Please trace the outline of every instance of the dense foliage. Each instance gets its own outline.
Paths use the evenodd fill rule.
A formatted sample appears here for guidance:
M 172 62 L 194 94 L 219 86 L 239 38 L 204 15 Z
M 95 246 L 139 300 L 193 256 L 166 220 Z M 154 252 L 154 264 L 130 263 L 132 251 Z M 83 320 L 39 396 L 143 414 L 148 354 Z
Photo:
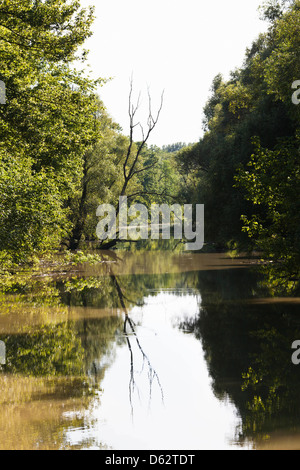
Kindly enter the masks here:
M 298 270 L 299 262 L 299 234 L 300 230 L 299 207 L 299 126 L 300 110 L 296 83 L 300 76 L 300 2 L 273 2 L 266 3 L 263 10 L 264 15 L 270 22 L 269 31 L 258 38 L 247 51 L 244 63 L 241 68 L 232 72 L 230 79 L 225 81 L 220 74 L 214 79 L 211 96 L 204 110 L 204 137 L 196 144 L 182 149 L 178 156 L 180 168 L 187 181 L 184 192 L 186 198 L 206 204 L 206 240 L 223 247 L 232 246 L 243 248 L 259 248 L 265 256 L 286 261 L 295 275 Z
M 259 36 L 246 53 L 244 63 L 225 81 L 221 74 L 214 78 L 210 96 L 204 109 L 204 135 L 197 144 L 174 143 L 161 148 L 134 141 L 131 133 L 128 137 L 112 119 L 98 95 L 99 86 L 105 83 L 105 79 L 91 80 L 78 66 L 88 55 L 81 47 L 91 34 L 93 9 L 82 9 L 78 0 L 3 0 L 0 7 L 0 82 L 5 85 L 5 97 L 0 96 L 0 219 L 1 263 L 22 262 L 63 247 L 75 250 L 85 241 L 97 241 L 95 231 L 97 223 L 96 210 L 100 203 L 113 203 L 117 208 L 119 195 L 126 194 L 130 200 L 150 205 L 154 202 L 205 203 L 205 240 L 221 248 L 259 249 L 268 258 L 282 260 L 293 277 L 297 277 L 299 262 L 299 151 L 300 1 L 269 0 L 262 7 L 262 17 L 270 23 L 268 32 Z M 132 121 L 136 110 L 133 105 L 131 132 L 138 125 Z M 157 124 L 150 113 L 148 125 Z
M 61 0 L 31 1 L 3 0 L 0 9 L 0 77 L 6 88 L 6 104 L 0 107 L 0 154 L 1 194 L 0 198 L 1 216 L 0 227 L 2 252 L 16 261 L 23 261 L 33 254 L 55 246 L 68 228 L 68 208 L 66 203 L 80 179 L 82 170 L 82 155 L 85 149 L 95 141 L 97 130 L 94 123 L 96 83 L 82 76 L 72 63 L 83 58 L 76 55 L 78 49 L 90 34 L 92 11 L 80 10 L 78 1 L 66 2 Z
M 87 52 L 82 51 L 82 46 L 91 33 L 93 18 L 93 9 L 82 9 L 79 1 L 51 0 L 3 0 L 0 9 L 0 79 L 5 88 L 1 87 L 0 126 L 0 210 L 1 216 L 0 227 L 1 255 L 2 263 L 28 261 L 46 251 L 57 249 L 63 244 L 72 249 L 77 249 L 81 241 L 95 239 L 96 207 L 103 202 L 116 204 L 123 185 L 122 169 L 130 142 L 128 138 L 122 134 L 118 125 L 112 121 L 97 95 L 98 88 L 105 80 L 93 81 L 77 66 L 86 59 Z M 127 189 L 133 193 L 151 191 L 158 191 L 153 172 L 143 176 L 143 161 L 146 168 L 151 159 L 156 163 L 157 159 L 145 144 L 136 166 L 136 176 L 132 178 Z M 168 164 L 160 163 L 160 172 L 168 176 Z M 130 149 L 134 152 L 138 146 L 133 142 Z

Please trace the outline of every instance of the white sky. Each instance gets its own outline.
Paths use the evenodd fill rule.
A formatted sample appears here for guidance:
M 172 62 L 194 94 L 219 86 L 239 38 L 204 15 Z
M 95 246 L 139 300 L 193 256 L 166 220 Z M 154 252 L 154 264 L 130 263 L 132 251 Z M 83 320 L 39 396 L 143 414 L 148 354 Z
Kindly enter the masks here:
M 153 102 L 153 111 L 157 110 L 161 94 L 164 89 L 164 105 L 160 120 L 149 142 L 160 146 L 178 142 L 197 142 L 202 134 L 202 112 L 209 95 L 213 78 L 220 72 L 227 78 L 230 71 L 242 65 L 246 48 L 250 46 L 260 33 L 266 31 L 268 25 L 260 20 L 257 9 L 262 0 L 139 0 L 80 0 L 83 6 L 95 4 L 97 18 L 93 27 L 94 35 L 85 45 L 90 50 L 89 61 L 93 75 L 106 78 L 112 76 L 113 80 L 100 89 L 100 95 L 110 114 L 122 127 L 124 134 L 128 134 L 128 99 L 130 78 L 133 74 L 135 97 L 141 92 L 143 103 L 147 105 L 147 88 L 149 86 Z M 146 126 L 147 110 L 141 107 L 139 119 Z M 136 141 L 141 136 L 137 132 Z

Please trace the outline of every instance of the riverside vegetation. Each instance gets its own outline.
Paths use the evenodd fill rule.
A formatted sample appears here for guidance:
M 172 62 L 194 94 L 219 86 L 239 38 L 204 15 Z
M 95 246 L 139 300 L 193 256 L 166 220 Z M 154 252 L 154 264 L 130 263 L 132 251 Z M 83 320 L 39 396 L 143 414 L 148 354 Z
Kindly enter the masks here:
M 91 33 L 94 9 L 82 9 L 78 0 L 1 0 L 0 11 L 0 340 L 6 348 L 5 363 L 0 365 L 0 449 L 134 448 L 137 443 L 153 448 L 246 447 L 299 447 L 299 372 L 292 360 L 292 344 L 300 338 L 299 309 L 300 218 L 299 213 L 299 159 L 300 1 L 269 0 L 262 5 L 261 14 L 270 27 L 247 48 L 244 63 L 225 80 L 220 74 L 215 78 L 204 110 L 203 137 L 196 143 L 176 143 L 160 147 L 148 144 L 148 138 L 158 123 L 164 99 L 156 113 L 151 110 L 140 142 L 135 139 L 137 105 L 133 101 L 133 82 L 129 92 L 129 135 L 111 117 L 100 97 L 107 79 L 92 80 L 83 70 L 89 54 L 82 47 Z M 152 204 L 205 205 L 205 244 L 201 252 L 184 250 L 185 240 L 108 240 L 97 240 L 97 208 L 104 203 L 112 206 L 118 215 L 120 198 L 126 198 L 130 204 L 143 204 L 150 212 Z
M 90 35 L 93 21 L 93 8 L 83 9 L 77 0 L 18 1 L 2 0 L 0 8 L 0 79 L 6 86 L 6 101 L 0 107 L 0 255 L 2 274 L 9 276 L 23 268 L 51 257 L 58 252 L 73 252 L 87 247 L 106 248 L 97 243 L 96 230 L 97 223 L 96 210 L 101 203 L 117 205 L 120 195 L 129 197 L 132 203 L 142 203 L 149 207 L 153 203 L 205 204 L 205 241 L 216 250 L 229 250 L 233 253 L 258 251 L 269 267 L 269 281 L 281 291 L 298 289 L 300 248 L 299 191 L 299 114 L 297 82 L 300 78 L 299 41 L 300 1 L 268 1 L 261 7 L 261 14 L 270 24 L 267 33 L 260 35 L 246 51 L 244 63 L 226 80 L 219 74 L 213 81 L 211 93 L 204 110 L 203 135 L 199 142 L 192 144 L 179 143 L 158 148 L 147 144 L 147 140 L 158 121 L 160 109 L 156 118 L 150 114 L 143 142 L 135 142 L 133 135 L 136 107 L 130 107 L 130 133 L 129 137 L 111 118 L 101 99 L 100 86 L 105 86 L 106 78 L 92 80 L 83 70 L 88 54 L 82 47 Z

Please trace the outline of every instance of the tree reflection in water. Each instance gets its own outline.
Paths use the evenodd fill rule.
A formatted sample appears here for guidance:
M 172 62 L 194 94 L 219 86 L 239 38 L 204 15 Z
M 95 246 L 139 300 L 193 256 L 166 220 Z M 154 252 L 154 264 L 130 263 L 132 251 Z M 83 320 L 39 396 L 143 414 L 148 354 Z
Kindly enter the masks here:
M 134 404 L 145 391 L 147 400 L 153 405 L 156 391 L 164 404 L 164 391 L 158 374 L 140 336 L 140 325 L 133 321 L 133 307 L 143 305 L 149 294 L 171 289 L 179 296 L 193 288 L 201 297 L 201 308 L 197 318 L 181 324 L 182 329 L 189 332 L 201 341 L 214 395 L 221 401 L 228 399 L 234 404 L 241 421 L 241 426 L 237 430 L 236 441 L 243 445 L 244 441 L 263 442 L 275 430 L 300 429 L 300 408 L 299 404 L 300 380 L 298 370 L 291 362 L 291 343 L 300 338 L 299 299 L 270 299 L 270 280 L 255 269 L 244 268 L 232 269 L 227 259 L 220 270 L 214 257 L 206 258 L 198 269 L 194 257 L 184 263 L 184 257 L 173 257 L 175 268 L 168 256 L 157 258 L 151 255 L 151 273 L 144 273 L 147 259 L 137 260 L 123 267 L 121 258 L 96 266 L 94 272 L 73 272 L 56 279 L 42 277 L 33 279 L 31 286 L 27 278 L 12 285 L 12 294 L 2 298 L 0 322 L 0 339 L 7 345 L 7 363 L 2 369 L 15 378 L 16 388 L 19 379 L 31 376 L 34 383 L 36 378 L 51 377 L 53 381 L 76 377 L 76 398 L 87 393 L 87 375 L 98 389 L 107 369 L 115 359 L 115 352 L 119 345 L 129 350 L 129 399 L 132 416 L 137 414 Z M 160 264 L 154 270 L 154 261 L 159 259 Z
M 195 320 L 181 323 L 181 328 L 192 332 L 201 341 L 215 396 L 222 401 L 227 399 L 235 405 L 241 420 L 241 425 L 236 431 L 235 439 L 242 445 L 250 439 L 258 447 L 267 441 L 274 432 L 300 431 L 300 407 L 299 402 L 300 384 L 299 369 L 292 364 L 291 357 L 292 352 L 291 347 L 293 340 L 300 338 L 299 298 L 271 298 L 265 286 L 265 280 L 260 270 L 250 270 L 229 270 L 198 273 L 198 286 L 202 300 L 199 315 Z
M 125 315 L 123 332 L 126 339 L 130 355 L 130 371 L 129 394 L 132 418 L 134 413 L 133 399 L 133 395 L 136 390 L 139 396 L 139 391 L 135 377 L 135 364 L 134 351 L 131 340 L 133 338 L 142 357 L 142 367 L 139 374 L 142 374 L 146 367 L 146 372 L 149 383 L 149 406 L 152 398 L 153 383 L 156 381 L 160 390 L 162 401 L 164 403 L 164 394 L 159 377 L 155 369 L 153 368 L 151 363 L 141 344 L 136 331 L 136 325 L 129 315 L 125 302 L 125 297 L 116 276 L 112 272 L 111 278 L 116 288 L 121 306 Z

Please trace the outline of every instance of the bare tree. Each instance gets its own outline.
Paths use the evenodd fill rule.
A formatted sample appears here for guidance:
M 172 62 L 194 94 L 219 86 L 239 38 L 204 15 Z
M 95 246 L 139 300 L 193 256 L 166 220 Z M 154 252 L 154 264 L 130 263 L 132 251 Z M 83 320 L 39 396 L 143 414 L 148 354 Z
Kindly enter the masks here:
M 147 127 L 144 127 L 141 122 L 136 119 L 137 113 L 140 107 L 141 97 L 141 92 L 139 95 L 136 104 L 133 103 L 133 79 L 131 78 L 130 82 L 129 103 L 128 110 L 130 126 L 129 142 L 125 159 L 123 165 L 123 185 L 120 193 L 120 197 L 125 196 L 129 199 L 141 195 L 151 194 L 160 196 L 165 195 L 164 193 L 158 194 L 159 193 L 138 191 L 128 195 L 126 193 L 129 184 L 135 175 L 139 174 L 152 168 L 157 164 L 157 161 L 138 169 L 138 164 L 143 151 L 151 135 L 158 123 L 162 111 L 164 100 L 164 92 L 162 92 L 157 113 L 153 116 L 152 103 L 152 99 L 148 87 L 148 108 Z M 101 242 L 100 248 L 104 250 L 114 247 L 117 243 L 117 239 L 102 243 Z M 142 137 L 142 140 L 138 142 L 137 146 L 135 145 L 134 133 L 136 128 L 140 129 Z M 116 208 L 116 216 L 118 216 L 120 211 L 119 199 Z M 134 240 L 127 240 L 131 242 Z
M 148 112 L 147 127 L 146 131 L 140 121 L 135 122 L 136 115 L 140 105 L 140 94 L 135 106 L 132 102 L 133 86 L 133 82 L 132 78 L 130 82 L 129 105 L 130 130 L 129 143 L 127 153 L 123 166 L 124 183 L 121 192 L 121 196 L 126 195 L 126 191 L 129 183 L 134 176 L 153 167 L 155 163 L 144 167 L 141 169 L 137 169 L 137 164 L 140 158 L 142 152 L 158 122 L 160 117 L 163 106 L 164 93 L 162 93 L 159 109 L 155 117 L 153 116 L 152 107 L 152 101 L 149 89 L 148 90 Z M 134 131 L 136 127 L 140 128 L 142 135 L 142 140 L 139 144 L 133 156 L 132 154 L 134 139 Z

